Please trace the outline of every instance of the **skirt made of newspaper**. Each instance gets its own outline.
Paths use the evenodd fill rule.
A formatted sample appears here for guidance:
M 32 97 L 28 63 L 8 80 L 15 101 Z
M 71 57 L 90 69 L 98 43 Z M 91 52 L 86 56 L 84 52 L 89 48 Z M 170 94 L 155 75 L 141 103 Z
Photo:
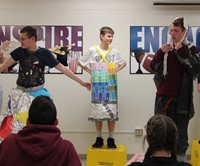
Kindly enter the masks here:
M 39 89 L 35 89 L 31 91 L 26 91 L 26 89 L 17 87 L 19 88 L 14 88 L 11 90 L 11 94 L 9 96 L 8 107 L 4 114 L 0 116 L 0 138 L 1 140 L 5 138 L 11 133 L 16 133 L 23 128 L 26 124 L 26 123 L 28 116 L 28 112 L 31 104 L 34 98 L 41 95 L 50 96 L 49 92 L 44 88 Z
M 117 99 L 117 80 L 116 63 L 91 63 L 92 79 L 92 90 L 91 97 L 92 101 L 91 108 L 91 113 L 88 119 L 89 120 L 94 121 L 103 121 L 107 120 L 110 121 L 114 121 L 118 120 Z

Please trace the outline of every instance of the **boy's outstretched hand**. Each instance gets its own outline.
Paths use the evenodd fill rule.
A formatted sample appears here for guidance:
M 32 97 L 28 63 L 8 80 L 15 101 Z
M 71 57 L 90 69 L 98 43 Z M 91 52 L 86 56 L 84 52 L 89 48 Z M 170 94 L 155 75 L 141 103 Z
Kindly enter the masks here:
M 84 82 L 83 85 L 85 87 L 90 91 L 91 91 L 91 83 L 89 82 Z

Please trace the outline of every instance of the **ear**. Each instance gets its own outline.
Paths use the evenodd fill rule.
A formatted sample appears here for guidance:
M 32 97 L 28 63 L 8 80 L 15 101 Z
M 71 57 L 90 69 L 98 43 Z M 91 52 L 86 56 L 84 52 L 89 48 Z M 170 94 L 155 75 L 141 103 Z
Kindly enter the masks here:
M 54 125 L 55 126 L 59 125 L 58 124 L 58 119 L 56 118 Z
M 102 37 L 105 35 L 101 34 L 100 34 L 100 40 L 102 40 Z
M 30 39 L 35 42 L 36 42 L 36 40 L 34 36 L 33 35 Z

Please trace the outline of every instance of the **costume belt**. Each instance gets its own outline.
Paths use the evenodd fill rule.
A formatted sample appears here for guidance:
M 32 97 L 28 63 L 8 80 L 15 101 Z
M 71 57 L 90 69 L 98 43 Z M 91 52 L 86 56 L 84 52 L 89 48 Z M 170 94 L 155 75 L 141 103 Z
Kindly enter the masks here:
M 18 85 L 17 88 L 25 92 L 28 92 L 38 90 L 44 88 L 44 84 L 34 87 L 26 88 Z

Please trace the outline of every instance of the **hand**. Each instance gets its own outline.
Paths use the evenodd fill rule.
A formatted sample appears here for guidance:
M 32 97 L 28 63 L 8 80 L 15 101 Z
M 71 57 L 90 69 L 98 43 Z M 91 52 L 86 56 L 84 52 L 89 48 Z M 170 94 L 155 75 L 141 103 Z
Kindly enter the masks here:
M 91 91 L 91 83 L 87 82 L 84 82 L 83 85 L 85 87 L 90 91 Z
M 183 46 L 181 42 L 177 42 L 175 45 L 175 49 L 177 49 L 177 50 Z
M 171 45 L 169 44 L 165 44 L 161 46 L 161 48 L 162 52 L 166 53 L 166 52 L 170 51 L 171 47 Z
M 197 85 L 197 89 L 200 94 L 200 83 L 198 84 Z
M 138 153 L 134 155 L 126 164 L 127 165 L 129 165 L 133 162 L 143 162 L 145 155 L 144 153 Z

